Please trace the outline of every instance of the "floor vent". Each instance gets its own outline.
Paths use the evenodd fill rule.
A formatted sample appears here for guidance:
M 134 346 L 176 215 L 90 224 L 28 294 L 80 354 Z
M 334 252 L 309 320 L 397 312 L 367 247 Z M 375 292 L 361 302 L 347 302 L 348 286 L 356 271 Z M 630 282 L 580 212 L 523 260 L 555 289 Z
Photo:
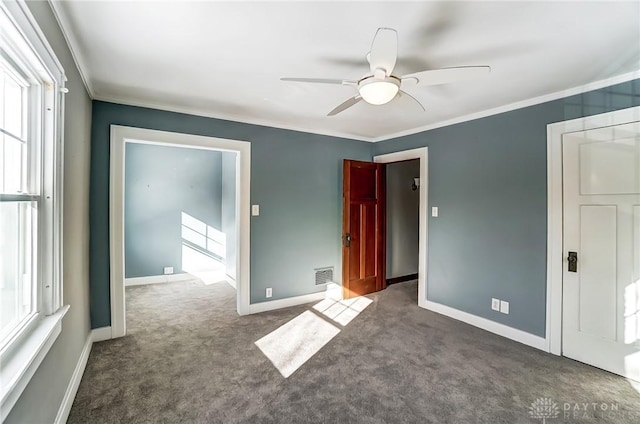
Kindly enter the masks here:
M 330 283 L 334 282 L 333 275 L 334 267 L 325 267 L 323 268 L 314 269 L 315 273 L 315 285 L 321 285 Z

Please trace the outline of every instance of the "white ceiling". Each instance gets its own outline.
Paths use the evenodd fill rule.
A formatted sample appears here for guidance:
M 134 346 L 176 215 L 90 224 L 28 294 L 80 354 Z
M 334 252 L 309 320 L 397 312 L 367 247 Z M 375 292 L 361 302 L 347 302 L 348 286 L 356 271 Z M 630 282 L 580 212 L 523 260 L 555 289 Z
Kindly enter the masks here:
M 345 137 L 375 141 L 509 109 L 513 103 L 525 104 L 568 94 L 589 88 L 632 78 L 640 68 L 640 2 L 410 2 L 406 3 L 324 2 L 121 2 L 55 1 L 54 7 L 93 98 L 98 99 Z M 354 87 L 282 82 L 281 76 L 359 79 L 369 70 L 365 57 L 377 28 L 383 26 L 398 30 L 399 57 L 394 74 L 400 75 L 426 69 L 470 65 L 491 65 L 492 73 L 482 79 L 438 86 L 406 89 L 426 106 L 426 113 L 402 97 L 380 107 L 361 103 L 336 116 L 327 118 L 326 113 L 355 93 Z

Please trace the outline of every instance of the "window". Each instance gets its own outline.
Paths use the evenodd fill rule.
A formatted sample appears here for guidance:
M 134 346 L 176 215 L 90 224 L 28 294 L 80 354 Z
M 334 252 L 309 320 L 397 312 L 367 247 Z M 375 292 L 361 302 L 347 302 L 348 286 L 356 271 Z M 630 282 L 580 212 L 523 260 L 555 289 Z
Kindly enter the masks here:
M 27 130 L 29 84 L 18 71 L 6 58 L 0 56 L 0 168 L 2 172 L 0 176 L 0 252 L 0 346 L 1 349 L 37 310 L 37 301 L 35 297 L 34 283 L 37 279 L 37 270 L 36 263 L 38 242 L 37 237 L 37 213 L 41 199 L 39 195 L 40 189 L 37 179 L 37 165 L 33 151 L 38 150 L 37 140 Z M 38 118 L 32 116 L 30 120 Z
M 62 176 L 61 159 L 62 147 L 61 134 L 64 82 L 64 72 L 23 1 L 0 2 L 0 136 L 0 376 L 1 422 L 5 418 L 61 330 L 60 321 L 67 308 L 62 308 L 61 265 L 61 226 Z

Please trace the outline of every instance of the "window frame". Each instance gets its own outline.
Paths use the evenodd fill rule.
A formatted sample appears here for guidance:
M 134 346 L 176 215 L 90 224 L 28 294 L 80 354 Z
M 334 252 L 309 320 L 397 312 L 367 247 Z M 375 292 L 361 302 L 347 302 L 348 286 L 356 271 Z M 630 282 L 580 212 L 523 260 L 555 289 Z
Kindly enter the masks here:
M 4 420 L 62 330 L 61 321 L 70 306 L 63 306 L 62 277 L 63 157 L 64 109 L 65 77 L 64 70 L 33 16 L 23 0 L 11 0 L 0 3 L 0 19 L 3 25 L 0 41 L 10 67 L 16 68 L 19 74 L 25 74 L 30 85 L 27 91 L 27 141 L 27 152 L 31 167 L 27 182 L 29 193 L 0 194 L 0 202 L 30 201 L 37 202 L 37 226 L 35 262 L 37 271 L 34 280 L 32 297 L 35 301 L 31 312 L 11 334 L 0 348 L 0 421 Z M 34 136 L 38 147 L 33 150 Z
M 45 230 L 43 226 L 49 224 L 43 222 L 39 212 L 42 208 L 41 176 L 41 146 L 45 141 L 39 132 L 40 123 L 43 119 L 40 112 L 41 85 L 23 63 L 15 62 L 12 58 L 0 57 L 0 59 L 14 76 L 25 89 L 21 96 L 26 103 L 21 131 L 26 133 L 20 137 L 11 133 L 14 138 L 24 139 L 27 145 L 26 152 L 27 157 L 23 159 L 26 170 L 22 171 L 21 179 L 27 179 L 21 182 L 21 188 L 25 192 L 12 194 L 0 194 L 0 202 L 36 202 L 36 219 L 34 235 L 36 244 L 33 248 L 32 255 L 32 304 L 30 313 L 19 322 L 0 342 L 0 358 L 4 358 L 4 353 L 13 343 L 17 343 L 22 335 L 29 332 L 41 317 L 43 303 L 41 297 L 42 291 L 41 269 L 39 261 L 42 257 L 39 251 L 42 247 L 40 241 Z M 15 46 L 8 46 L 8 49 L 15 49 Z

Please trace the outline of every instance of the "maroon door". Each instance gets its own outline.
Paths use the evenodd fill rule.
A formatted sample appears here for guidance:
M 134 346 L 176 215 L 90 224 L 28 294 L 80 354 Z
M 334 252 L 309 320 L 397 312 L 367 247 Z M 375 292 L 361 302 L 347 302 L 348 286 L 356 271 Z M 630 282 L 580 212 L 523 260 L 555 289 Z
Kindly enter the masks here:
M 343 183 L 343 250 L 342 270 L 343 291 L 345 299 L 378 291 L 386 287 L 385 230 L 385 169 L 383 164 L 348 160 L 344 160 Z

